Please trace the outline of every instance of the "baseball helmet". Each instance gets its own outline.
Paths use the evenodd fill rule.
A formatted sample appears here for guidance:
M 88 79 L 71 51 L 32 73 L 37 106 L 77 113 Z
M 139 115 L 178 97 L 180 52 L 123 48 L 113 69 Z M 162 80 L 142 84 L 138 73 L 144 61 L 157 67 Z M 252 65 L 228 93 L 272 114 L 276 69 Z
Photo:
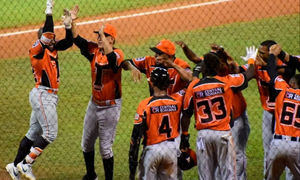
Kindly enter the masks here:
M 157 67 L 151 72 L 150 79 L 153 85 L 157 87 L 162 90 L 163 90 L 167 89 L 170 83 L 168 71 L 165 68 L 161 67 Z
M 178 158 L 178 166 L 179 166 L 181 170 L 188 170 L 197 165 L 197 160 L 195 151 L 193 151 L 193 150 L 189 148 L 187 151 L 183 152 L 181 152 L 181 154 Z

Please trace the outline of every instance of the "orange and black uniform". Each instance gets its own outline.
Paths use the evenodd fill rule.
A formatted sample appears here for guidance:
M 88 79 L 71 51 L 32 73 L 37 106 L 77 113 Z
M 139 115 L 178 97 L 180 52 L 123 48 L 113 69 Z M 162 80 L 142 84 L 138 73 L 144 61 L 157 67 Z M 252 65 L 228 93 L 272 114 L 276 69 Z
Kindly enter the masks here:
M 60 77 L 58 58 L 58 51 L 62 51 L 67 49 L 73 45 L 73 40 L 72 33 L 71 29 L 66 29 L 66 35 L 65 39 L 61 40 L 60 40 L 55 43 L 53 51 L 51 51 L 44 46 L 38 39 L 30 49 L 29 52 L 31 62 L 32 70 L 34 76 L 35 82 L 35 87 L 42 86 L 53 89 L 53 90 L 57 91 L 59 87 L 59 75 Z M 46 22 L 44 27 L 44 31 L 46 31 L 49 29 L 45 29 L 49 23 L 46 23 L 51 20 L 47 20 L 51 17 L 53 16 L 47 16 Z
M 150 75 L 153 69 L 157 66 L 156 63 L 155 57 L 149 56 L 139 58 L 133 59 L 132 58 L 131 62 L 134 66 L 138 68 L 141 72 L 145 74 L 148 80 L 149 85 L 150 95 L 154 94 L 153 93 L 152 85 L 151 84 L 150 79 Z M 167 91 L 168 94 L 172 94 L 181 90 L 185 88 L 188 84 L 188 83 L 182 80 L 176 69 L 172 68 L 168 68 L 168 75 L 169 73 L 171 83 Z M 184 60 L 177 58 L 174 61 L 174 63 L 178 65 L 184 69 L 190 69 L 190 66 Z
M 159 143 L 163 141 L 169 140 L 173 140 L 179 136 L 180 117 L 183 95 L 183 91 L 179 91 L 179 92 L 169 96 L 156 97 L 152 96 L 143 100 L 139 105 L 137 110 L 135 119 L 134 124 L 136 125 L 140 124 L 144 122 L 145 127 L 144 138 L 144 145 L 150 145 Z
M 101 105 L 105 105 L 106 101 L 111 104 L 114 104 L 114 99 L 120 99 L 122 94 L 121 85 L 121 70 L 122 70 L 121 66 L 124 59 L 124 55 L 122 50 L 114 48 L 112 52 L 106 55 L 101 52 L 96 43 L 88 41 L 79 36 L 74 39 L 74 43 L 80 48 L 81 52 L 90 62 L 91 67 L 92 85 L 92 91 L 93 101 L 97 104 Z
M 196 122 L 194 127 L 198 130 L 205 129 L 219 130 L 221 131 L 230 130 L 229 121 L 230 123 L 230 112 L 232 107 L 232 103 L 234 95 L 234 91 L 239 91 L 247 87 L 247 82 L 243 74 L 238 74 L 234 75 L 228 75 L 223 77 L 219 76 L 210 77 L 206 77 L 202 79 L 198 79 L 194 80 L 195 82 L 191 83 L 188 88 L 184 100 L 184 104 L 183 109 L 185 113 L 192 115 L 194 109 L 198 111 L 194 112 Z

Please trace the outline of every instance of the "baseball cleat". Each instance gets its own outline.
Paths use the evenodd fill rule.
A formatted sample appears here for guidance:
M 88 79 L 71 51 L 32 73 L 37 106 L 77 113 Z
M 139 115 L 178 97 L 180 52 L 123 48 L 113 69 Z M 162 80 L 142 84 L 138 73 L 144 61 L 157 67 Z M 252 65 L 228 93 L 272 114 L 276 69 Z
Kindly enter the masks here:
M 13 180 L 20 180 L 20 175 L 18 169 L 17 171 L 17 167 L 14 166 L 14 163 L 9 163 L 11 164 L 7 164 L 6 167 L 7 172 L 8 172 Z
M 32 171 L 32 165 L 30 164 L 23 164 L 23 162 L 20 162 L 17 166 L 17 168 L 21 174 L 25 176 L 28 180 L 36 180 L 36 179 Z
M 98 178 L 96 174 L 94 177 L 89 177 L 87 174 L 83 176 L 82 180 L 98 180 Z

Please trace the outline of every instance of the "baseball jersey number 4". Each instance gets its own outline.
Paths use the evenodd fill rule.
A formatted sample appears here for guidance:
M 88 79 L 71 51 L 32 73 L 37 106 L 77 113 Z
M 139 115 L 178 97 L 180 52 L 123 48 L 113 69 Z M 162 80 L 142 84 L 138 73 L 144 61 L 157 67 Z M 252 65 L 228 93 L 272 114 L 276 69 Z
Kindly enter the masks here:
M 296 128 L 300 128 L 300 122 L 297 122 L 296 119 L 300 119 L 300 106 L 299 104 L 297 105 L 293 103 L 287 102 L 286 101 L 283 105 L 283 109 L 280 121 L 283 124 L 288 125 L 292 125 L 296 127 Z M 294 122 L 293 124 L 293 120 L 295 120 Z M 294 110 L 298 109 L 297 110 L 297 111 Z
M 170 116 L 163 116 L 161 124 L 159 128 L 159 132 L 160 134 L 164 134 L 165 133 L 169 139 L 170 136 L 171 138 L 171 133 L 172 129 L 170 128 L 169 117 Z
M 225 118 L 227 114 L 223 97 L 216 97 L 208 100 L 204 100 L 197 102 L 198 112 L 201 108 L 203 112 L 204 113 L 200 113 L 201 124 L 202 123 L 208 123 L 214 120 L 220 120 Z

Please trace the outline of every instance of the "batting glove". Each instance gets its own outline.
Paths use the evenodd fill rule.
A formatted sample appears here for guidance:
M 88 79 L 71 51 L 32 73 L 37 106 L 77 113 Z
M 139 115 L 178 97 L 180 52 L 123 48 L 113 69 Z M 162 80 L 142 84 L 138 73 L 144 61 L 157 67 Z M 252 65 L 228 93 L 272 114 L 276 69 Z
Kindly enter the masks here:
M 246 56 L 241 56 L 242 59 L 247 62 L 250 58 L 251 59 L 255 60 L 256 58 L 257 53 L 258 49 L 256 48 L 254 47 L 256 46 L 252 46 L 250 47 L 246 47 Z
M 188 133 L 187 135 L 181 134 L 180 149 L 186 149 L 190 147 L 189 140 L 190 135 Z
M 47 0 L 45 14 L 52 15 L 52 10 L 54 3 L 54 1 L 52 0 Z
M 70 10 L 64 9 L 64 15 L 62 16 L 63 24 L 64 24 L 66 29 L 71 29 L 72 25 L 71 27 L 72 19 L 71 15 L 69 11 Z

